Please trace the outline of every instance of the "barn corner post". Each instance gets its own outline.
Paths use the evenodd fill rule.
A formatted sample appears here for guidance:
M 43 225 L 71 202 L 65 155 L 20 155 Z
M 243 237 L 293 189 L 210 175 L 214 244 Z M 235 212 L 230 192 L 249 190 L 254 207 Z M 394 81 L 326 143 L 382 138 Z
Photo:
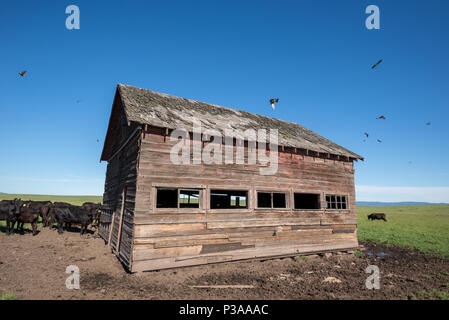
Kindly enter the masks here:
M 361 157 L 299 125 L 237 110 L 185 99 L 125 85 L 118 85 L 110 120 L 102 158 L 108 161 L 104 198 L 105 208 L 100 233 L 130 272 L 136 272 L 244 259 L 263 258 L 352 249 L 358 246 L 357 235 L 353 160 Z M 204 152 L 200 156 L 200 162 L 195 162 L 194 146 L 200 147 L 201 152 L 221 146 L 225 150 L 226 139 L 222 137 L 215 143 L 211 137 L 211 130 L 221 134 L 229 127 L 239 128 L 241 135 L 229 140 L 233 162 L 205 161 Z M 255 143 L 248 134 L 263 129 L 275 129 L 279 140 L 273 145 Z M 267 168 L 267 164 L 250 161 L 252 154 L 262 155 L 261 148 L 266 155 L 277 154 L 276 170 L 270 175 L 261 174 L 261 169 Z M 174 163 L 170 153 L 174 150 L 188 150 L 188 157 L 179 163 Z M 188 130 L 182 143 L 171 135 L 181 128 Z M 198 118 L 203 130 L 199 135 L 195 135 L 193 124 L 188 121 Z M 278 145 L 277 152 L 272 151 L 273 146 Z M 242 161 L 235 161 L 243 153 Z

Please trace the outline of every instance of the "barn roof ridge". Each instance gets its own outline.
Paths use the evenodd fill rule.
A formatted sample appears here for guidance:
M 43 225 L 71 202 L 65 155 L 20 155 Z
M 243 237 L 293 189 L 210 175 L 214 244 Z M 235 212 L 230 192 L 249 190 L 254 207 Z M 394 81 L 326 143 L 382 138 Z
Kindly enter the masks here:
M 117 88 L 124 106 L 127 119 L 134 122 L 173 129 L 192 124 L 189 119 L 195 118 L 201 121 L 202 126 L 222 132 L 226 129 L 243 129 L 278 128 L 278 144 L 288 147 L 293 147 L 318 152 L 344 156 L 356 159 L 363 159 L 363 157 L 343 147 L 305 127 L 293 122 L 257 114 L 246 111 L 176 96 L 124 84 L 117 84 Z

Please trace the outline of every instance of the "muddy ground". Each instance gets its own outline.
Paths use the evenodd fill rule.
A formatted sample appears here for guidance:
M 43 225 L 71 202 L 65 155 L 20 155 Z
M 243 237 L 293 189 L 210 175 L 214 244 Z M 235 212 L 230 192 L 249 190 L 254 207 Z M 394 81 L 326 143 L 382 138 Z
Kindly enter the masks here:
M 127 273 L 121 264 L 105 245 L 103 240 L 91 234 L 81 237 L 77 232 L 66 232 L 59 236 L 55 230 L 43 229 L 35 238 L 29 233 L 23 235 L 15 234 L 9 237 L 0 232 L 0 294 L 11 293 L 19 299 L 444 299 L 449 297 L 449 260 L 397 247 L 364 243 L 365 250 L 360 255 L 352 253 L 278 259 L 262 261 L 245 261 L 133 274 Z M 368 290 L 365 285 L 366 278 L 370 275 L 364 272 L 368 265 L 375 265 L 380 268 L 380 290 Z M 77 265 L 80 270 L 80 290 L 70 290 L 66 288 L 65 282 L 68 275 L 65 271 L 68 265 Z M 246 285 L 246 288 L 193 288 L 205 285 Z

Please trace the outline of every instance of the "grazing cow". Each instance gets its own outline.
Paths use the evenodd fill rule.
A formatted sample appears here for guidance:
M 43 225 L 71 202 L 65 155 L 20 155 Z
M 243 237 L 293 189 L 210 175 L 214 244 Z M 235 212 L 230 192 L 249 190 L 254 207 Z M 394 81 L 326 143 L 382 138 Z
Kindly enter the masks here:
M 64 202 L 54 202 L 51 207 L 48 213 L 48 219 L 47 217 L 49 229 L 50 227 L 51 229 L 55 221 L 54 212 L 55 212 L 54 209 L 57 208 L 67 208 L 71 206 L 72 206 L 72 204 Z
M 49 227 L 53 224 L 50 224 L 50 219 L 51 221 L 50 214 L 50 210 L 53 204 L 49 201 L 30 201 L 32 202 L 28 205 L 31 207 L 35 210 L 38 210 L 40 215 L 42 219 L 42 223 L 44 227 L 49 226 Z
M 371 220 L 384 220 L 386 223 L 387 219 L 386 221 L 386 215 L 383 213 L 370 213 L 372 214 L 368 215 L 368 219 Z
M 94 219 L 92 225 L 94 228 L 98 227 L 101 215 L 102 210 L 102 206 L 101 203 L 97 203 L 97 204 L 90 202 L 86 202 L 82 204 L 82 206 L 85 210 L 90 212 L 94 215 Z
M 41 214 L 41 210 L 42 205 L 38 203 L 32 203 L 32 201 L 28 201 L 26 202 L 21 202 L 21 205 L 19 207 L 19 212 L 16 212 L 17 222 L 17 231 L 24 231 L 24 223 L 30 223 L 32 226 L 32 230 L 33 236 L 37 235 L 37 226 L 39 217 Z
M 61 234 L 63 233 L 63 224 L 76 224 L 81 226 L 80 235 L 82 235 L 86 232 L 88 225 L 93 222 L 93 213 L 86 210 L 79 206 L 72 206 L 64 208 L 53 208 L 54 212 L 54 216 L 58 224 L 58 233 Z
M 6 200 L 0 201 L 0 220 L 5 220 L 7 224 L 6 234 L 9 235 L 13 232 L 14 226 L 16 219 L 16 212 L 19 212 L 20 206 L 19 199 L 14 199 L 16 200 Z

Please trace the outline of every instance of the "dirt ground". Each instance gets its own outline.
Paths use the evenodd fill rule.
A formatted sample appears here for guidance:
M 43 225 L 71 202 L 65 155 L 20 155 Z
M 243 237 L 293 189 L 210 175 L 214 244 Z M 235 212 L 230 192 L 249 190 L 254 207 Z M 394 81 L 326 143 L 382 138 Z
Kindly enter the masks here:
M 66 232 L 59 236 L 55 230 L 43 229 L 35 238 L 29 233 L 23 235 L 15 234 L 10 236 L 0 233 L 0 295 L 8 293 L 15 295 L 19 299 L 439 299 L 449 297 L 449 260 L 397 247 L 364 243 L 365 249 L 359 257 L 353 253 L 318 255 L 303 257 L 235 262 L 134 274 L 127 273 L 120 263 L 107 247 L 102 239 L 90 234 L 81 238 L 77 232 Z M 380 290 L 368 290 L 365 285 L 368 275 L 364 270 L 371 264 L 380 267 Z M 68 265 L 77 265 L 80 271 L 80 290 L 70 290 L 66 288 L 65 281 L 68 276 L 65 272 Z M 246 288 L 193 288 L 205 285 L 246 285 Z

